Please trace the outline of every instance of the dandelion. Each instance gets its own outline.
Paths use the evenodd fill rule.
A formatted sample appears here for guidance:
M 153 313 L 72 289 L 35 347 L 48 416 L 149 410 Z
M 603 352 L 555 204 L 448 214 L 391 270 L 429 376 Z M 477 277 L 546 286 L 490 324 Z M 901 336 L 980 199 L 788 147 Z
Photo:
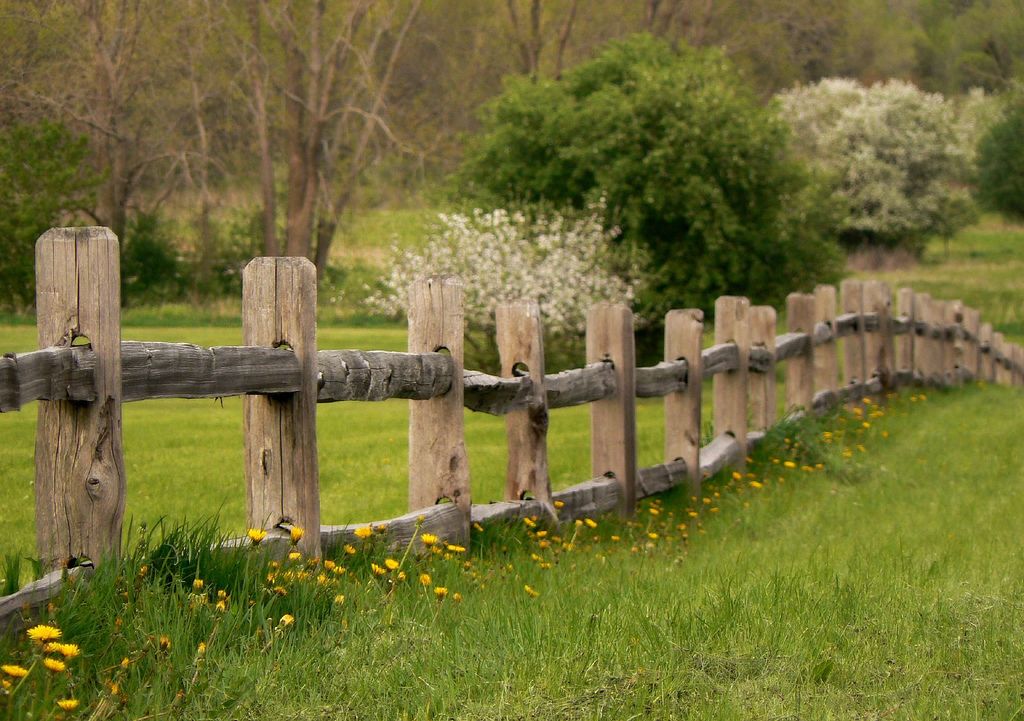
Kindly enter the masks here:
M 219 600 L 215 605 L 215 610 L 219 612 L 226 612 L 227 608 L 226 600 Z
M 448 592 L 448 587 L 438 586 L 433 589 L 437 600 L 443 600 L 447 596 Z
M 257 545 L 263 541 L 267 537 L 267 533 L 264 529 L 250 528 L 247 532 L 247 536 L 253 545 Z
M 616 535 L 612 535 L 611 537 L 610 535 L 610 540 L 614 542 L 617 542 L 621 540 L 620 536 Z
M 524 585 L 524 590 L 530 598 L 535 598 L 539 596 L 539 592 L 534 589 L 529 585 Z
M 304 529 L 300 527 L 295 526 L 290 529 L 290 538 L 292 545 L 297 545 L 304 535 Z
M 343 594 L 337 594 L 334 598 L 333 600 L 335 604 L 340 605 L 344 603 L 345 601 L 345 595 Z
M 43 660 L 44 667 L 55 673 L 60 673 L 65 671 L 67 667 L 63 661 L 48 657 Z
M 295 620 L 294 616 L 286 613 L 281 618 L 279 623 L 280 627 L 287 627 L 293 624 Z
M 359 528 L 354 531 L 355 535 L 360 539 L 365 540 L 373 535 L 373 529 L 369 526 Z
M 473 529 L 478 532 L 482 532 L 484 531 L 484 527 L 479 523 L 475 521 L 472 525 Z
M 271 590 L 277 595 L 283 597 L 288 595 L 288 592 L 286 588 L 282 586 L 276 586 Z
M 202 591 L 204 586 L 204 580 L 197 578 L 192 582 L 193 590 L 197 592 Z
M 400 571 L 397 575 L 397 579 L 399 582 L 403 582 L 407 579 L 407 575 L 404 571 Z
M 130 661 L 128 657 L 123 657 L 119 665 L 122 669 L 126 669 L 129 667 Z
M 783 464 L 786 468 L 790 469 L 794 469 L 798 466 L 797 465 L 796 463 L 790 460 L 786 460 Z
M 659 536 L 658 533 L 654 532 L 650 532 L 646 535 L 652 540 L 657 540 Z
M 653 516 L 657 516 L 662 512 L 656 508 L 648 508 L 647 511 L 649 513 Z
M 532 519 L 528 517 L 524 517 L 523 522 L 527 527 L 531 528 L 535 528 L 536 524 Z
M 462 594 L 458 592 L 455 592 L 452 597 L 455 602 L 460 602 L 464 599 L 463 598 Z
M 735 471 L 733 472 L 732 473 L 732 478 L 737 481 L 742 480 L 742 474 L 736 471 Z
M 57 628 L 52 626 L 40 624 L 28 629 L 27 634 L 30 639 L 37 642 L 44 643 L 57 640 L 62 637 L 62 632 Z
M 67 659 L 71 659 L 80 655 L 80 649 L 77 644 L 69 643 L 56 643 L 52 642 L 47 644 L 44 650 L 48 653 L 58 653 Z
M 750 481 L 749 484 L 752 488 L 759 489 L 763 488 L 763 484 L 761 482 L 754 480 L 756 481 Z
M 548 530 L 540 530 L 542 531 L 537 531 L 535 535 L 536 538 L 541 539 L 546 538 L 548 534 Z
M 439 538 L 435 534 L 427 533 L 423 533 L 420 537 L 421 541 L 423 545 L 428 547 L 432 546 L 438 542 Z
M 296 561 L 301 559 L 302 555 L 301 552 L 293 551 L 288 554 L 288 559 L 292 561 Z
M 422 573 L 419 577 L 419 583 L 426 587 L 430 586 L 432 583 L 432 579 L 430 575 L 426 573 Z
M 453 553 L 464 553 L 466 550 L 466 548 L 462 546 L 451 544 L 446 544 L 447 550 Z
M 688 511 L 688 516 L 692 518 L 696 518 L 700 515 L 695 511 Z
M 399 569 L 400 563 L 394 559 L 390 558 L 386 558 L 384 562 L 385 566 L 390 570 L 394 570 Z
M 64 711 L 74 711 L 79 706 L 79 702 L 77 699 L 69 698 L 67 699 L 61 699 L 57 701 L 57 705 Z
M 161 651 L 169 651 L 172 645 L 171 641 L 168 636 L 162 634 L 159 638 L 159 647 Z
M 382 576 L 386 574 L 386 569 L 375 563 L 371 563 L 371 570 L 373 574 L 378 576 Z
M 346 544 L 343 548 L 346 554 L 350 555 L 354 555 L 358 552 L 356 548 L 350 544 Z
M 204 642 L 200 642 L 197 648 L 197 652 L 199 656 L 205 655 L 206 649 L 206 643 Z
M 554 500 L 553 504 L 556 509 L 562 509 L 565 505 L 564 501 L 558 500 Z
M 0 666 L 0 671 L 6 675 L 18 679 L 23 678 L 28 675 L 29 671 L 21 666 L 13 664 L 7 664 Z
M 593 529 L 597 527 L 597 522 L 593 520 L 594 519 L 588 517 L 584 519 L 584 523 L 590 528 Z

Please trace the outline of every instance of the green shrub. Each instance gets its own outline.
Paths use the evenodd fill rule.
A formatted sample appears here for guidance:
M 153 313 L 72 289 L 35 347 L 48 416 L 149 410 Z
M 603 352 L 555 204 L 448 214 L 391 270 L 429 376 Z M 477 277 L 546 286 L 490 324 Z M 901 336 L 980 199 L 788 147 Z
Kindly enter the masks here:
M 1024 98 L 1017 97 L 1007 109 L 1005 117 L 991 128 L 979 143 L 978 156 L 978 194 L 983 204 L 1018 220 L 1024 220 Z
M 121 269 L 122 303 L 128 305 L 167 302 L 180 299 L 184 291 L 185 281 L 183 267 L 171 243 L 166 224 L 154 213 L 140 213 L 129 219 L 121 246 Z
M 787 291 L 837 277 L 839 251 L 827 234 L 831 205 L 812 185 L 810 175 L 788 155 L 788 131 L 773 107 L 763 107 L 721 52 L 683 47 L 677 51 L 649 36 L 641 35 L 609 45 L 598 57 L 566 73 L 561 81 L 514 79 L 482 115 L 483 132 L 471 142 L 455 181 L 458 192 L 484 208 L 543 202 L 580 209 L 603 198 L 609 210 L 608 224 L 622 227 L 622 239 L 646 249 L 652 280 L 638 299 L 640 312 L 655 321 L 671 307 L 696 306 L 708 309 L 716 296 L 729 293 L 747 294 L 759 302 L 779 302 Z

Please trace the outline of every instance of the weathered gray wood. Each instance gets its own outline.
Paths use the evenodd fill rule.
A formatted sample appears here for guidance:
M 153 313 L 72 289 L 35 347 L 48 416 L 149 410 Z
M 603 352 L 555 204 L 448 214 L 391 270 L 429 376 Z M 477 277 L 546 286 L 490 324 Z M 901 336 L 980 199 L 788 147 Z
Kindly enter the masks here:
M 813 352 L 814 372 L 814 385 L 817 390 L 826 390 L 835 391 L 838 387 L 838 368 L 836 334 L 835 333 L 837 292 L 835 287 L 831 285 L 817 285 L 814 291 L 815 315 L 815 334 L 817 338 L 818 328 L 825 327 L 829 332 L 828 340 L 819 344 L 815 338 L 815 348 Z
M 739 366 L 740 358 L 739 349 L 735 343 L 730 342 L 726 343 L 719 343 L 703 350 L 701 354 L 702 378 L 706 380 L 719 374 L 737 370 Z
M 669 490 L 687 480 L 689 476 L 686 464 L 681 458 L 667 463 L 641 468 L 638 473 L 637 492 L 638 499 L 648 497 L 655 494 Z
M 951 332 L 945 343 L 946 374 L 949 385 L 958 386 L 963 385 L 963 376 L 959 371 L 963 367 L 964 343 L 962 330 L 963 312 L 963 302 L 957 299 L 945 302 L 945 320 L 948 328 Z
M 863 328 L 866 333 L 872 333 L 880 330 L 881 326 L 881 316 L 877 311 L 869 310 L 865 306 L 865 310 L 862 315 Z M 867 283 L 876 282 L 878 281 L 867 281 Z
M 824 414 L 840 403 L 840 395 L 836 390 L 830 389 L 825 389 L 816 392 L 811 403 L 811 408 L 814 414 L 819 416 Z
M 621 304 L 599 303 L 590 309 L 587 320 L 586 347 L 587 361 L 591 363 L 607 359 L 613 362 L 616 375 L 616 392 L 608 398 L 594 402 L 590 407 L 591 423 L 591 465 L 593 476 L 613 473 L 621 485 L 620 514 L 629 517 L 635 512 L 637 463 L 635 401 L 635 352 L 632 314 L 628 306 Z
M 861 317 L 859 312 L 844 312 L 837 316 L 834 325 L 834 334 L 837 339 L 853 335 L 859 332 L 861 321 Z
M 765 347 L 752 346 L 749 353 L 748 360 L 748 369 L 750 373 L 757 373 L 761 374 L 765 373 L 774 372 L 775 366 L 774 337 L 771 344 L 772 348 L 770 351 Z
M 549 409 L 581 405 L 609 398 L 615 394 L 617 385 L 614 363 L 602 361 L 588 364 L 584 368 L 568 370 L 557 374 L 545 375 L 545 385 Z
M 701 449 L 701 474 L 703 478 L 711 477 L 727 466 L 742 466 L 745 459 L 745 450 L 738 442 L 734 436 L 727 434 L 720 434 L 707 445 Z
M 751 345 L 749 355 L 751 359 L 757 355 L 765 355 L 769 360 L 769 364 L 761 373 L 752 373 L 748 378 L 749 398 L 752 429 L 759 430 L 771 427 L 775 422 L 777 410 L 776 397 L 775 350 L 776 316 L 775 309 L 769 306 L 752 306 L 749 311 L 749 333 Z
M 529 400 L 533 393 L 533 383 L 529 376 L 521 376 L 510 378 L 490 375 L 479 371 L 466 370 L 463 375 L 464 393 L 464 406 L 474 411 L 487 413 L 493 415 L 504 415 L 515 410 L 525 409 Z
M 888 388 L 892 385 L 891 377 L 894 367 L 894 343 L 889 320 L 891 316 L 892 295 L 888 285 L 883 282 L 871 280 L 863 284 L 863 299 L 866 315 L 874 316 L 877 324 L 873 331 L 866 334 L 864 343 L 865 353 L 865 369 L 866 377 L 876 376 L 882 381 L 883 387 Z
M 865 349 L 864 340 L 864 324 L 860 318 L 855 331 L 844 338 L 843 345 L 844 362 L 843 367 L 843 381 L 846 386 L 863 383 L 866 377 Z M 840 286 L 840 304 L 844 314 L 863 315 L 863 286 L 861 281 L 848 279 L 843 281 Z M 851 402 L 855 405 L 859 404 L 859 396 Z
M 506 430 L 508 447 L 505 500 L 522 500 L 530 498 L 540 501 L 553 517 L 555 511 L 550 505 L 551 488 L 548 467 L 547 436 L 549 420 L 544 380 L 545 366 L 542 323 L 539 305 L 532 300 L 500 304 L 496 310 L 496 336 L 503 376 L 512 377 L 518 374 L 523 367 L 533 382 L 533 393 L 524 409 L 511 412 L 506 415 Z
M 729 434 L 738 442 L 742 462 L 746 452 L 748 383 L 748 355 L 750 346 L 748 317 L 750 304 L 745 297 L 723 296 L 715 300 L 715 343 L 735 343 L 739 355 L 736 369 L 715 376 L 713 385 L 714 415 L 714 430 L 716 435 Z
M 685 391 L 688 377 L 688 365 L 686 360 L 665 360 L 654 366 L 636 368 L 636 397 L 661 397 L 673 393 Z
M 553 501 L 558 510 L 559 520 L 564 522 L 589 517 L 595 517 L 621 507 L 621 485 L 615 477 L 603 477 L 589 480 L 566 489 L 553 493 Z
M 791 293 L 787 297 L 787 322 L 790 334 L 804 334 L 807 339 L 804 350 L 800 353 L 793 356 L 786 366 L 786 407 L 788 411 L 800 408 L 807 410 L 811 408 L 814 394 L 814 349 L 810 334 L 813 330 L 816 320 L 816 302 L 813 294 Z
M 991 323 L 987 322 L 981 324 L 979 332 L 979 346 L 980 360 L 979 375 L 981 379 L 991 383 L 995 380 L 995 365 L 993 361 L 992 347 L 993 339 L 993 328 Z
M 306 257 L 253 258 L 243 271 L 243 340 L 244 344 L 273 348 L 288 347 L 295 356 L 299 369 L 300 391 L 273 396 L 249 395 L 243 398 L 244 451 L 247 492 L 247 522 L 251 528 L 269 529 L 287 523 L 303 528 L 305 533 L 299 544 L 300 550 L 308 555 L 320 556 L 320 504 L 316 422 L 316 406 L 318 394 L 318 370 L 316 340 L 316 269 Z
M 485 504 L 473 504 L 471 511 L 471 522 L 483 525 L 502 522 L 509 523 L 520 521 L 526 517 L 540 521 L 554 519 L 550 506 L 537 500 L 510 500 Z
M 975 379 L 981 379 L 980 333 L 981 323 L 979 310 L 967 307 L 963 310 L 964 316 L 963 324 L 966 336 L 965 343 L 964 367 L 970 371 Z
M 812 347 L 811 336 L 806 332 L 788 332 L 777 336 L 775 343 L 775 362 L 779 363 L 786 360 L 797 357 L 806 356 Z
M 766 431 L 749 431 L 747 438 L 748 454 L 755 448 L 766 438 Z
M 895 386 L 897 388 L 907 387 L 908 386 L 918 384 L 918 380 L 913 370 L 908 368 L 904 368 L 896 371 L 893 375 Z
M 349 401 L 379 401 L 395 398 L 425 400 L 445 395 L 451 387 L 454 367 L 450 357 L 440 353 L 404 353 L 380 351 L 340 350 L 324 350 L 317 353 L 319 380 L 318 402 Z
M 22 354 L 10 354 L 0 358 L 0 412 L 16 411 L 29 402 L 37 400 L 59 400 L 92 401 L 96 398 L 94 383 L 95 355 L 88 346 L 54 347 Z
M 901 287 L 897 293 L 897 311 L 900 317 L 891 319 L 894 335 L 898 325 L 903 324 L 906 333 L 893 343 L 895 356 L 894 365 L 895 371 L 907 370 L 914 371 L 914 361 L 916 334 L 911 332 L 916 325 L 914 291 L 908 287 Z
M 28 584 L 15 593 L 0 598 L 0 635 L 19 631 L 34 621 L 45 607 L 64 590 L 67 585 L 85 582 L 94 570 L 90 564 L 52 571 L 41 578 Z
M 890 318 L 890 324 L 892 335 L 897 336 L 911 334 L 913 327 L 913 323 L 909 317 L 900 311 L 900 315 Z
M 692 495 L 700 492 L 699 454 L 700 450 L 703 355 L 701 349 L 703 334 L 703 311 L 699 309 L 675 309 L 668 312 L 665 319 L 665 359 L 669 362 L 676 360 L 687 363 L 687 384 L 682 388 L 666 396 L 664 404 L 665 422 L 665 458 L 668 463 L 680 458 L 685 463 L 689 477 L 689 490 Z
M 831 323 L 820 322 L 816 322 L 811 333 L 811 343 L 816 348 L 820 346 L 832 343 L 835 339 L 832 329 Z M 830 288 L 833 286 L 820 286 Z
M 95 359 L 94 380 L 96 401 L 87 403 L 58 400 L 39 402 L 35 454 L 36 537 L 38 554 L 47 569 L 65 566 L 70 559 L 84 557 L 96 560 L 107 554 L 117 555 L 120 544 L 126 489 L 121 429 L 120 291 L 118 241 L 107 228 L 54 228 L 41 235 L 36 246 L 36 302 L 39 347 L 69 347 L 79 336 L 89 339 Z
M 465 544 L 469 538 L 466 515 L 455 503 L 443 503 L 410 512 L 396 518 L 373 522 L 342 525 L 325 525 L 320 528 L 321 543 L 325 554 L 337 553 L 347 544 L 360 545 L 361 539 L 355 534 L 358 529 L 369 527 L 374 530 L 374 538 L 382 538 L 388 549 L 406 549 L 416 536 L 416 539 L 424 533 L 436 535 L 443 541 L 458 544 Z
M 411 509 L 425 509 L 447 499 L 457 505 L 464 515 L 464 522 L 468 528 L 471 504 L 470 473 L 464 438 L 463 404 L 464 394 L 462 383 L 453 383 L 445 395 L 428 400 L 410 400 L 409 433 L 409 499 Z M 408 346 L 410 353 L 427 353 L 448 350 L 453 364 L 453 378 L 463 377 L 464 323 L 461 281 L 453 276 L 425 278 L 415 281 L 410 289 L 408 320 L 409 325 Z

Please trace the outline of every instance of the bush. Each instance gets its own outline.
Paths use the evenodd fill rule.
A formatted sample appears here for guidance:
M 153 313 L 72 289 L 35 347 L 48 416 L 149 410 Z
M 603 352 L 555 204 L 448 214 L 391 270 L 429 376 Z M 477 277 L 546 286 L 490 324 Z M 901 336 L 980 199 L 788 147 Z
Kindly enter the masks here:
M 471 142 L 455 181 L 459 193 L 490 207 L 523 202 L 544 202 L 581 209 L 601 196 L 607 199 L 610 223 L 621 227 L 623 242 L 636 242 L 646 250 L 651 281 L 641 295 L 640 311 L 653 321 L 674 306 L 710 307 L 717 295 L 743 292 L 762 302 L 779 302 L 789 290 L 837 277 L 837 252 L 824 230 L 831 224 L 828 205 L 812 187 L 809 175 L 787 155 L 788 130 L 773 108 L 763 107 L 732 66 L 715 50 L 674 49 L 650 36 L 642 35 L 609 45 L 598 57 L 566 73 L 561 81 L 513 79 L 483 113 L 483 132 Z
M 34 306 L 34 249 L 37 238 L 49 228 L 66 223 L 70 215 L 91 205 L 93 191 L 99 179 L 86 170 L 85 160 L 87 151 L 85 139 L 74 135 L 61 124 L 43 121 L 36 124 L 23 124 L 0 129 L 0 287 L 4 291 L 0 298 L 0 307 L 20 312 Z
M 599 207 L 577 218 L 570 218 L 558 213 L 535 213 L 532 218 L 525 213 L 499 209 L 488 212 L 476 210 L 471 214 L 440 214 L 440 225 L 423 249 L 396 251 L 389 275 L 381 282 L 381 289 L 367 300 L 367 307 L 390 316 L 401 316 L 405 312 L 409 287 L 416 278 L 440 274 L 455 274 L 463 280 L 467 341 L 466 365 L 493 370 L 496 364 L 495 309 L 502 302 L 529 298 L 539 303 L 545 330 L 546 350 L 550 366 L 558 366 L 582 348 L 587 310 L 600 300 L 631 301 L 639 275 L 626 256 L 613 252 L 611 241 L 617 232 L 604 230 Z
M 121 245 L 121 270 L 122 304 L 131 305 L 167 302 L 182 299 L 186 282 L 183 272 L 183 265 L 179 260 L 170 240 L 166 225 L 156 213 L 139 213 L 129 219 Z
M 938 94 L 922 92 L 908 82 L 894 80 L 868 87 L 852 80 L 832 78 L 786 91 L 778 96 L 804 156 L 828 179 L 835 194 L 845 204 L 845 216 L 837 227 L 844 245 L 852 249 L 863 245 L 909 249 L 918 254 L 930 235 L 949 237 L 974 218 L 974 209 L 967 187 L 969 176 L 970 144 L 962 141 L 971 135 L 958 120 L 952 104 Z
M 1024 99 L 1017 97 L 1008 107 L 1004 118 L 992 127 L 979 143 L 978 152 L 978 194 L 981 202 L 990 208 L 1018 220 L 1024 220 Z

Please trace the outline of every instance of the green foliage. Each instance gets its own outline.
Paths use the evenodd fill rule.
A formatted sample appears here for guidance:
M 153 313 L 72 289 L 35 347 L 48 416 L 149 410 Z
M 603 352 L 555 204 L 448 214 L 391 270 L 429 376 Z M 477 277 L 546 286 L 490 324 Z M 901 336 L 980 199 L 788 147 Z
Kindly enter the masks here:
M 122 304 L 162 303 L 181 298 L 185 282 L 182 265 L 172 246 L 167 227 L 155 213 L 139 213 L 130 219 L 121 243 L 121 270 Z
M 46 121 L 35 124 L 22 124 L 0 129 L 0 289 L 0 307 L 21 312 L 34 304 L 34 250 L 36 238 L 49 228 L 65 222 L 69 216 L 91 204 L 93 189 L 99 180 L 85 168 L 87 149 L 85 139 L 74 135 L 61 124 Z
M 979 143 L 978 160 L 978 194 L 983 203 L 993 209 L 1019 220 L 1024 220 L 1024 98 L 1018 97 L 1012 102 L 1003 119 L 992 127 Z
M 806 172 L 787 156 L 788 131 L 772 107 L 763 108 L 732 66 L 716 51 L 676 50 L 650 36 L 640 35 L 611 45 L 593 60 L 567 72 L 561 81 L 510 80 L 503 94 L 485 109 L 482 134 L 473 139 L 456 180 L 460 192 L 488 208 L 519 202 L 543 202 L 580 208 L 604 198 L 612 221 L 621 225 L 624 241 L 636 241 L 649 251 L 649 267 L 657 273 L 641 301 L 641 310 L 654 319 L 673 306 L 709 307 L 716 295 L 746 293 L 760 302 L 779 301 L 787 291 L 837 277 L 837 251 L 823 230 L 830 205 L 815 192 Z

